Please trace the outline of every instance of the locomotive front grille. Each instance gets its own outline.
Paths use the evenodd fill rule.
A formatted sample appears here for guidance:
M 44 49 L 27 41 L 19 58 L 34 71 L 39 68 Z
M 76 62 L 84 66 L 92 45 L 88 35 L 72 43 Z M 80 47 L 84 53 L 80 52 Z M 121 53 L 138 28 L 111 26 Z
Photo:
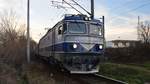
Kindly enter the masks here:
M 90 71 L 92 69 L 96 69 L 96 67 L 99 63 L 100 62 L 99 57 L 100 56 L 65 56 L 65 58 L 63 62 L 65 66 L 66 66 L 72 69 L 86 71 Z

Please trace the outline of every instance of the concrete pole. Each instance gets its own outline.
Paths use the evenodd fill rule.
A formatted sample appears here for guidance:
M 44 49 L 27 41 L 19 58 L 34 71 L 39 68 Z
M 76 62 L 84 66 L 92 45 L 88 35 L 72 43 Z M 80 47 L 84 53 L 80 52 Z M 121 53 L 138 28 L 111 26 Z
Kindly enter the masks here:
M 140 16 L 138 16 L 138 20 L 137 33 L 137 40 L 141 40 L 140 37 Z
M 30 0 L 27 0 L 27 62 L 30 63 Z

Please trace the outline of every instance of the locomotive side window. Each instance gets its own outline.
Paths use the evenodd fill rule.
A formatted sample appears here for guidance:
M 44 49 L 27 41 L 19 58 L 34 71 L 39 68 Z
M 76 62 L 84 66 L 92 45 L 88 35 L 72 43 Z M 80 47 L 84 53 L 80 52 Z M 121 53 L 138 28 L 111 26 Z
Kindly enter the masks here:
M 86 33 L 86 24 L 85 23 L 81 23 L 73 22 L 75 23 L 72 22 L 68 24 L 68 29 L 69 33 Z
M 59 26 L 58 30 L 58 34 L 62 34 L 63 28 L 62 24 L 61 26 Z
M 63 25 L 63 32 L 64 34 L 67 33 L 67 24 L 65 22 Z

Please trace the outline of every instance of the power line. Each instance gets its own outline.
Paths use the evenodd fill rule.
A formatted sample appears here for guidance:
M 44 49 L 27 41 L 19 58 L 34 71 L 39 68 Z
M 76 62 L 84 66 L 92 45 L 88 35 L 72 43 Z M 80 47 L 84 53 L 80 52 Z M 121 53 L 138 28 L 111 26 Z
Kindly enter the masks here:
M 72 1 L 76 4 L 82 9 L 90 15 L 92 14 L 89 12 L 79 4 L 75 1 L 73 0 Z
M 56 1 L 51 0 L 53 1 L 51 1 L 52 5 L 50 5 L 59 9 L 62 8 L 60 9 L 65 9 L 66 10 L 70 8 L 73 8 L 71 7 L 63 6 L 64 2 Z M 67 2 L 72 5 L 78 5 L 76 4 Z M 61 4 L 61 5 L 60 6 L 60 4 Z
M 52 6 L 57 8 L 60 9 L 61 8 L 66 10 L 70 8 L 71 10 L 71 7 L 67 7 L 60 5 L 52 5 Z
M 84 10 L 84 11 L 91 16 L 92 15 L 92 13 L 89 12 L 89 11 L 87 11 L 83 6 L 80 5 L 80 4 L 78 4 L 78 2 L 76 2 L 75 0 L 70 0 L 71 2 L 67 2 L 66 0 L 62 0 L 61 2 L 60 1 L 54 1 L 52 0 L 51 2 L 52 2 L 52 6 L 57 7 L 57 8 L 63 8 L 63 9 L 66 9 L 66 7 L 63 6 L 64 4 L 66 4 L 70 6 L 70 8 L 72 8 L 75 9 L 76 11 L 79 12 L 80 14 L 84 14 L 80 12 L 81 11 L 74 7 L 74 5 L 80 7 L 81 9 Z M 59 5 L 59 3 L 62 3 L 62 5 Z M 94 5 L 94 3 L 93 4 L 91 3 L 91 6 Z M 90 1 L 92 2 L 93 0 Z M 68 9 L 69 7 L 67 7 Z M 94 12 L 94 11 L 93 11 Z M 93 14 L 94 14 L 94 13 Z
M 73 6 L 66 1 L 64 0 L 62 1 L 64 2 L 74 9 L 75 10 L 81 14 L 82 14 L 80 11 Z
M 141 8 L 146 6 L 150 4 L 150 2 L 148 3 L 146 3 L 133 9 L 132 9 L 129 11 L 127 12 L 131 12 Z
M 135 3 L 135 1 L 133 0 L 132 1 L 128 1 L 128 2 L 121 4 L 120 5 L 110 10 L 111 12 L 114 12 L 128 6 L 129 4 L 132 4 L 133 2 Z M 140 0 L 136 0 L 136 2 Z M 140 1 L 141 1 L 141 0 Z M 143 0 L 142 0 L 143 1 Z
M 126 13 L 126 14 L 133 11 L 137 10 L 150 4 L 150 2 L 143 4 L 137 7 L 130 10 L 124 13 L 125 12 L 123 12 L 117 15 L 125 14 Z M 119 17 L 117 16 L 113 16 L 115 17 L 112 17 L 110 21 L 114 20 L 115 19 Z
M 51 0 L 52 4 L 57 3 L 63 4 L 63 2 L 56 1 L 52 1 Z M 72 5 L 78 5 L 76 4 L 67 2 Z
M 51 1 L 53 5 L 54 6 L 58 8 L 61 8 L 66 9 L 66 7 L 62 6 L 63 4 L 64 3 L 68 5 L 73 9 L 79 13 L 82 14 L 84 14 L 79 11 L 81 10 L 79 10 L 75 7 L 73 6 L 75 5 L 79 7 L 88 14 L 93 17 L 94 15 L 94 7 L 93 9 L 94 5 L 94 0 L 91 0 L 91 6 L 92 10 L 91 8 L 91 13 L 88 11 L 82 6 L 77 2 L 75 0 L 71 0 L 71 2 L 67 2 L 66 0 L 62 0 L 62 2 L 56 1 Z M 55 6 L 55 3 L 62 3 L 62 5 L 61 5 L 56 4 Z

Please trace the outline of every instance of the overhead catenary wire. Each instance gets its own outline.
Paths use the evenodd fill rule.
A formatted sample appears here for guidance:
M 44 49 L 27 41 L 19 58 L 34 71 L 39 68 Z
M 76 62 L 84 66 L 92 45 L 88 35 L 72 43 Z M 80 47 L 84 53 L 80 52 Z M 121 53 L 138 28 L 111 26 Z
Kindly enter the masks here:
M 73 0 L 72 1 L 76 4 L 82 9 L 90 15 L 92 14 L 88 11 L 75 1 Z
M 93 14 L 91 13 L 82 6 L 77 2 L 74 0 L 69 0 L 72 2 L 65 1 L 67 0 L 62 0 L 61 2 L 59 1 L 50 1 L 52 2 L 52 6 L 59 8 L 62 8 L 66 10 L 66 8 L 71 8 L 78 12 L 78 13 L 83 14 L 81 11 L 82 10 L 79 10 L 75 7 L 73 6 L 78 6 L 79 7 L 89 15 L 91 16 Z M 70 6 L 70 7 L 61 6 L 64 4 L 64 3 Z M 62 5 L 56 4 L 57 3 L 62 3 Z
M 146 3 L 133 9 L 132 9 L 127 12 L 131 12 L 141 8 L 146 6 L 150 4 L 150 2 L 148 3 Z
M 65 10 L 69 9 L 70 8 L 72 7 L 67 7 L 60 5 L 51 5 L 59 9 L 61 8 Z
M 126 13 L 132 12 L 146 6 L 150 4 L 150 1 L 137 7 L 129 10 L 125 12 L 123 12 L 117 15 L 128 14 Z M 111 18 L 110 22 L 113 20 L 118 19 L 118 16 L 115 16 Z
M 67 4 L 79 13 L 82 14 L 84 13 L 82 13 L 77 9 L 66 1 L 64 0 L 62 1 L 65 2 Z
M 52 0 L 51 3 L 53 5 L 50 5 L 59 9 L 64 9 L 65 10 L 73 8 L 71 7 L 63 6 L 64 3 L 63 2 L 55 1 Z M 68 3 L 72 5 L 78 5 L 73 3 L 72 3 Z M 63 5 L 60 5 L 61 4 Z
M 58 11 L 52 16 L 51 17 L 51 23 L 54 24 L 58 23 L 54 21 L 56 15 L 58 18 L 62 18 L 62 14 L 63 16 L 65 12 L 63 9 L 62 11 Z M 52 26 L 54 26 L 53 24 Z
M 55 3 L 59 3 L 63 4 L 63 2 L 55 1 L 51 1 L 53 5 Z M 72 5 L 78 5 L 76 4 L 67 2 Z
M 135 3 L 135 1 L 133 0 L 129 1 L 125 2 L 127 3 L 120 4 L 120 5 L 115 7 L 112 9 L 109 10 L 112 12 L 116 12 L 118 10 L 122 10 L 122 8 L 126 7 L 130 4 Z M 142 0 L 136 0 L 136 2 L 139 1 L 144 1 Z

